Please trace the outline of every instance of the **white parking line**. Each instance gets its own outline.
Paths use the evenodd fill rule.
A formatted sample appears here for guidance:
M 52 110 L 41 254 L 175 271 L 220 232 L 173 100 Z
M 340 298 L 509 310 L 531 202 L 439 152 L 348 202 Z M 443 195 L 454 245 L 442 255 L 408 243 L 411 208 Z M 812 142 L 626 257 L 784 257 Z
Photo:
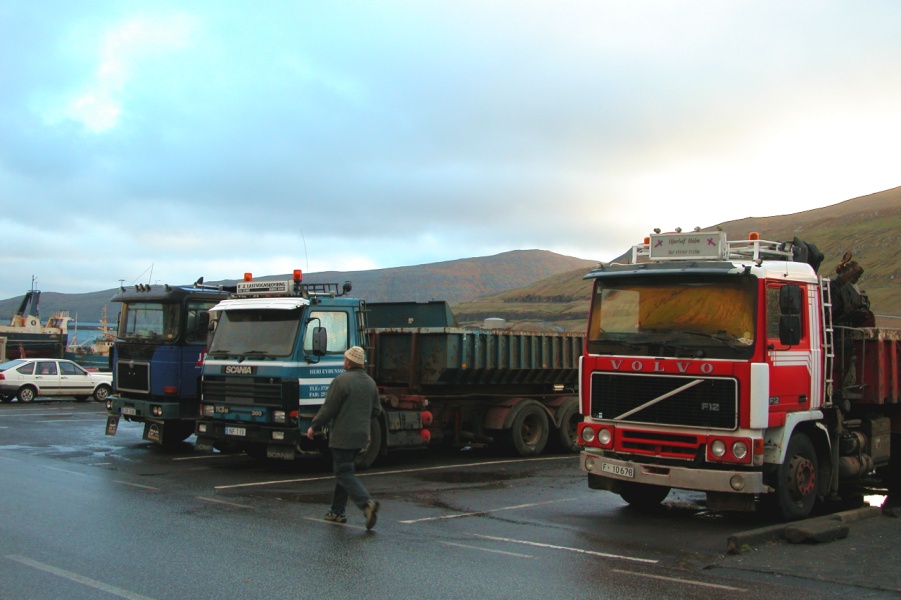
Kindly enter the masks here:
M 508 556 L 522 558 L 533 558 L 535 556 L 497 550 L 484 548 L 462 544 L 449 542 L 439 542 L 440 544 L 457 547 L 482 551 L 492 553 L 496 553 Z
M 151 598 L 120 588 L 87 577 L 18 555 L 7 555 L 6 558 L 22 564 L 57 576 L 84 585 L 103 591 L 128 600 L 152 600 Z
M 375 472 L 363 472 L 357 473 L 357 477 L 365 477 L 401 474 L 484 466 L 492 466 L 530 461 L 575 460 L 573 456 L 561 456 L 557 457 L 550 457 L 528 458 L 458 464 L 428 467 Z M 316 477 L 267 481 L 217 486 L 213 489 L 228 489 L 274 485 L 289 483 L 300 483 L 332 479 L 332 475 Z
M 181 457 L 173 458 L 172 461 L 202 460 L 209 459 L 222 458 L 237 455 L 231 454 L 223 454 L 213 454 L 197 456 Z
M 611 558 L 649 564 L 655 564 L 660 562 L 654 559 L 646 559 L 635 557 L 598 552 L 584 549 L 567 547 L 516 539 L 491 536 L 479 534 L 472 534 L 479 538 L 531 546 L 549 549 L 560 550 L 606 558 Z
M 196 498 L 200 500 L 231 506 L 241 508 L 253 508 L 252 506 L 234 503 L 229 502 L 212 498 L 204 497 L 197 496 Z
M 488 514 L 495 512 L 525 508 L 571 501 L 578 499 L 576 498 L 561 499 L 543 502 L 522 504 L 466 513 L 460 513 L 400 521 L 399 522 L 405 524 L 409 524 L 430 521 L 459 518 L 471 516 L 478 516 Z
M 71 474 L 74 474 L 82 476 L 86 475 L 84 473 L 60 468 L 56 467 L 45 466 L 44 468 L 48 469 L 49 470 L 59 471 Z
M 127 482 L 119 480 L 114 480 L 114 482 L 124 485 L 152 491 L 160 491 L 160 488 L 156 487 Z
M 749 591 L 747 589 L 723 585 L 669 577 L 643 573 L 614 569 L 611 571 L 618 573 L 673 582 L 725 590 L 732 591 L 745 592 Z

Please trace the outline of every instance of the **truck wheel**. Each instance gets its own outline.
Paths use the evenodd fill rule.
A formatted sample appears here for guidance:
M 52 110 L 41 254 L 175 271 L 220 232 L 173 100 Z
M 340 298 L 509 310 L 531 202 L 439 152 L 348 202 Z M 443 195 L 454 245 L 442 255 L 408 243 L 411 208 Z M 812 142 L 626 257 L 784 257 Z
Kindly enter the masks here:
M 622 486 L 620 493 L 623 500 L 636 509 L 645 511 L 657 508 L 669 494 L 671 488 L 664 486 L 659 486 L 630 482 L 625 482 Z
M 243 446 L 244 453 L 254 459 L 254 460 L 263 461 L 267 460 L 267 447 L 265 444 L 255 443 L 248 443 Z
M 369 444 L 360 451 L 355 460 L 355 468 L 358 470 L 363 470 L 372 466 L 382 451 L 383 438 L 381 424 L 377 418 L 372 418 L 371 421 Z
M 194 434 L 194 421 L 168 421 L 163 424 L 161 445 L 166 446 L 173 446 L 185 441 L 189 437 Z
M 36 395 L 36 389 L 30 386 L 24 386 L 17 391 L 17 397 L 20 402 L 31 402 L 35 399 Z
M 556 450 L 568 453 L 575 453 L 580 451 L 580 447 L 577 441 L 577 433 L 578 425 L 582 420 L 582 416 L 579 412 L 579 406 L 577 398 L 573 398 L 562 405 L 561 409 L 562 413 L 559 420 L 560 424 L 555 430 L 551 440 Z
M 536 402 L 530 401 L 520 406 L 511 424 L 509 435 L 513 447 L 518 454 L 524 457 L 535 456 L 541 454 L 547 444 L 549 433 L 549 423 L 547 415 L 543 407 Z
M 795 520 L 807 517 L 811 512 L 816 501 L 818 490 L 818 461 L 816 451 L 808 436 L 802 433 L 795 433 L 789 441 L 784 463 L 778 467 L 778 477 L 775 485 L 776 507 L 784 520 Z

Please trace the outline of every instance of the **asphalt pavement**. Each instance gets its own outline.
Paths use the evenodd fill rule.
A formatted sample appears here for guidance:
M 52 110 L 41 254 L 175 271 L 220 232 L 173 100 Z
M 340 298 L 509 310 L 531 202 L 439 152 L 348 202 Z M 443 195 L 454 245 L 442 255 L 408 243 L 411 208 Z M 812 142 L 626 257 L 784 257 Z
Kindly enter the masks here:
M 721 564 L 713 567 L 714 571 L 738 572 L 786 579 L 800 579 L 852 585 L 860 589 L 858 598 L 885 597 L 885 592 L 896 593 L 901 598 L 901 519 L 884 515 L 878 507 L 866 507 L 809 519 L 805 521 L 739 532 L 726 539 L 726 554 Z

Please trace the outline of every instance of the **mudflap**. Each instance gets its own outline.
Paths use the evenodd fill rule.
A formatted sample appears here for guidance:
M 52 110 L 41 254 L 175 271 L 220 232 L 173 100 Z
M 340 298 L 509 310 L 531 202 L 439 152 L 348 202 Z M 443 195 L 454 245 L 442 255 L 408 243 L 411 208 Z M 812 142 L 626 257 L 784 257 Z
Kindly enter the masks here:
M 147 422 L 145 422 L 143 435 L 143 439 L 159 444 L 162 444 L 163 424 Z
M 207 438 L 197 437 L 195 443 L 195 449 L 199 451 L 209 452 L 213 452 L 214 448 L 214 440 L 211 438 Z
M 288 460 L 291 461 L 295 460 L 296 455 L 294 447 L 290 446 L 281 446 L 267 445 L 266 457 L 270 459 Z
M 118 425 L 120 418 L 119 416 L 110 415 L 107 419 L 105 434 L 109 436 L 115 436 L 117 432 Z

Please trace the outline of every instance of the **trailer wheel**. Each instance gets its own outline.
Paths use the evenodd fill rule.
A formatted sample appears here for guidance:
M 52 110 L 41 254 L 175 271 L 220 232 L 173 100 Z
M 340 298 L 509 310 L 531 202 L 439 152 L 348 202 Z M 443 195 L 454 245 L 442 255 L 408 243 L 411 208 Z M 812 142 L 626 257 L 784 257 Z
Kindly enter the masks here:
M 520 405 L 518 411 L 514 417 L 508 434 L 513 447 L 518 454 L 524 457 L 535 456 L 541 454 L 547 443 L 549 435 L 549 423 L 547 414 L 541 405 L 533 401 L 529 401 Z
M 578 425 L 582 420 L 582 416 L 579 412 L 578 399 L 574 398 L 564 403 L 561 409 L 562 413 L 559 421 L 559 425 L 556 429 L 552 438 L 553 444 L 556 449 L 562 452 L 575 453 L 580 451 L 577 433 Z
M 781 515 L 786 520 L 795 520 L 807 517 L 811 512 L 816 501 L 818 490 L 818 461 L 816 451 L 808 436 L 802 433 L 796 433 L 790 439 L 787 450 L 785 460 L 779 467 L 775 494 L 776 507 Z
M 646 511 L 657 508 L 669 494 L 671 488 L 664 486 L 659 486 L 630 482 L 624 482 L 620 490 L 620 494 L 623 500 L 633 507 L 639 510 Z
M 367 446 L 360 450 L 355 460 L 355 468 L 358 470 L 363 470 L 372 466 L 382 451 L 383 437 L 380 421 L 376 418 L 371 418 L 370 435 L 369 442 Z

